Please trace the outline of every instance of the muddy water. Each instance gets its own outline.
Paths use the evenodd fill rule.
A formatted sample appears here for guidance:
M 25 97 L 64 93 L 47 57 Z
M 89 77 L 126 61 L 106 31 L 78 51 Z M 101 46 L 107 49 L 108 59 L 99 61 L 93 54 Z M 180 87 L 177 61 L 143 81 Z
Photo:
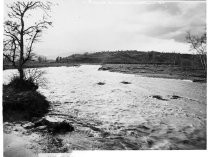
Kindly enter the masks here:
M 45 77 L 47 80 L 47 87 L 40 87 L 39 91 L 44 94 L 51 103 L 51 109 L 48 116 L 70 120 L 80 134 L 63 135 L 62 137 L 65 143 L 79 145 L 76 149 L 206 149 L 206 83 L 195 83 L 185 80 L 180 80 L 142 77 L 138 75 L 124 74 L 105 71 L 98 71 L 99 65 L 83 65 L 79 67 L 55 67 L 41 68 L 46 72 Z M 4 73 L 4 82 L 7 83 L 14 70 L 6 70 Z

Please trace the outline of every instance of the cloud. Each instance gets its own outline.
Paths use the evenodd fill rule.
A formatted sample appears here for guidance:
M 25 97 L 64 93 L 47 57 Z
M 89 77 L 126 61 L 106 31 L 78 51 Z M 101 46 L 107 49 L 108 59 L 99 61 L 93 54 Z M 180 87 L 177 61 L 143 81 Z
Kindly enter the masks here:
M 172 15 L 176 15 L 181 13 L 181 10 L 178 4 L 179 3 L 169 3 L 165 2 L 167 3 L 155 3 L 147 6 L 147 10 L 150 11 L 160 11 L 165 12 Z
M 188 46 L 185 41 L 186 32 L 189 31 L 195 34 L 200 34 L 204 31 L 206 24 L 206 2 L 164 2 L 134 3 L 138 0 L 132 0 L 131 4 L 125 3 L 127 4 L 120 3 L 121 0 L 114 0 L 115 3 L 109 3 L 105 4 L 99 3 L 90 3 L 90 0 L 57 0 L 58 4 L 52 11 L 53 28 L 49 29 L 43 35 L 42 42 L 37 44 L 35 49 L 38 54 L 44 52 L 48 55 L 58 55 L 61 53 L 71 52 L 73 53 L 90 51 L 89 52 L 105 50 L 129 50 L 127 49 L 146 50 L 171 51 L 188 52 Z
M 158 37 L 162 38 L 161 37 L 170 33 L 179 31 L 182 27 L 180 26 L 157 26 L 156 29 L 150 28 L 151 29 L 146 31 L 148 32 L 145 32 L 145 34 L 150 36 L 157 37 L 158 39 Z
M 206 13 L 205 11 L 206 7 L 206 3 L 202 3 L 198 2 L 190 3 L 171 2 L 169 3 L 156 3 L 149 5 L 144 5 L 146 6 L 146 10 L 145 10 L 138 15 L 133 18 L 133 24 L 140 25 L 139 30 L 136 30 L 136 33 L 145 35 L 161 39 L 170 39 L 174 40 L 178 42 L 186 42 L 185 40 L 186 32 L 190 31 L 194 34 L 200 34 L 204 32 L 205 31 L 206 23 Z

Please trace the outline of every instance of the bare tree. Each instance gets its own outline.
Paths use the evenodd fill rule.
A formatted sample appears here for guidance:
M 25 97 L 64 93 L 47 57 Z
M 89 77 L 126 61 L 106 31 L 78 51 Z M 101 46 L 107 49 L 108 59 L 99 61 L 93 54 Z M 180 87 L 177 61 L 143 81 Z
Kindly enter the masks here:
M 49 12 L 51 8 L 51 4 L 50 2 L 46 2 L 44 3 L 40 1 L 17 1 L 8 6 L 9 11 L 8 12 L 8 18 L 9 19 L 4 22 L 4 54 L 3 52 L 4 58 L 5 58 L 10 62 L 11 62 L 14 67 L 18 69 L 19 73 L 20 79 L 24 79 L 24 69 L 23 71 L 24 64 L 31 60 L 34 54 L 33 53 L 33 47 L 34 43 L 38 41 L 41 36 L 42 32 L 46 29 L 53 23 L 47 20 L 49 16 L 48 13 Z M 39 9 L 42 13 L 43 17 L 39 20 L 32 22 L 28 27 L 25 20 L 31 18 L 31 13 L 33 13 L 33 11 L 38 11 Z
M 191 35 L 191 33 L 189 32 L 187 32 L 186 39 L 187 41 L 190 45 L 192 50 L 196 52 L 196 54 L 198 54 L 200 58 L 201 63 L 203 67 L 203 68 L 205 71 L 206 73 L 207 67 L 206 59 L 207 54 L 206 45 L 206 39 L 207 41 L 206 33 L 205 33 L 200 36 Z

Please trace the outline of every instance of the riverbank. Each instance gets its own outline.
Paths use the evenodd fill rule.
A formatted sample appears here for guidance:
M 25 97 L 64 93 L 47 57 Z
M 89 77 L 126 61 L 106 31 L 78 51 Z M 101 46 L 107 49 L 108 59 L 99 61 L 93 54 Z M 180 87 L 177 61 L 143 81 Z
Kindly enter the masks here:
M 117 72 L 129 74 L 135 74 L 147 77 L 164 78 L 172 79 L 191 80 L 194 82 L 206 82 L 206 76 L 203 70 L 201 69 L 184 68 L 178 66 L 164 65 L 143 64 L 142 64 L 104 64 L 98 69 L 101 70 L 107 70 L 111 72 Z

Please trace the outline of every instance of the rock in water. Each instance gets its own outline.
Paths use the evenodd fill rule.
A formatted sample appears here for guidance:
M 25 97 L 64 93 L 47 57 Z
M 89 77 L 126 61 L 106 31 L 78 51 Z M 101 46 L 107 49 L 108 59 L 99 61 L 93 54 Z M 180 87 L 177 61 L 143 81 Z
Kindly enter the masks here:
M 24 128 L 26 129 L 30 129 L 34 127 L 36 125 L 34 123 L 30 122 L 28 123 L 23 125 Z
M 51 117 L 47 116 L 41 119 L 36 122 L 35 123 L 36 128 L 37 126 L 41 126 L 46 125 L 49 129 L 50 130 L 55 133 L 64 132 L 70 132 L 74 131 L 74 127 L 68 122 L 67 121 L 60 118 L 55 117 Z
M 131 82 L 123 81 L 120 83 L 125 84 L 131 84 Z
M 97 70 L 101 71 L 100 70 L 104 71 L 112 69 L 109 67 L 102 67 L 104 66 L 101 67 Z
M 74 131 L 74 127 L 67 122 L 68 121 L 64 121 L 60 123 L 59 124 L 54 126 L 53 128 L 53 132 L 55 133 L 60 132 L 70 132 Z
M 40 126 L 35 129 L 39 130 L 43 130 L 47 129 L 47 126 Z
M 99 82 L 96 84 L 100 85 L 104 85 L 106 83 L 102 82 Z

